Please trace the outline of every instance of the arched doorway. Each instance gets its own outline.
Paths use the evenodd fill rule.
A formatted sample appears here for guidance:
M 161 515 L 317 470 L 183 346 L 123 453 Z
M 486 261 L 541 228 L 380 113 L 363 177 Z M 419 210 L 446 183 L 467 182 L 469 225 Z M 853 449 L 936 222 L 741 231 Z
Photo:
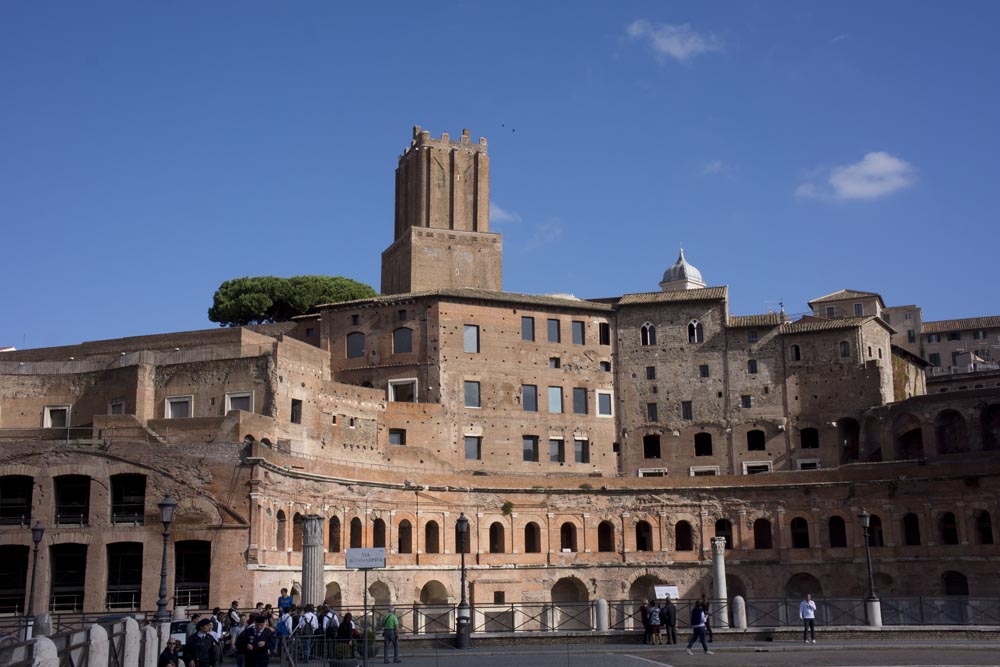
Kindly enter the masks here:
M 902 414 L 895 420 L 893 428 L 893 437 L 896 460 L 919 459 L 924 458 L 923 436 L 920 422 L 916 417 L 910 414 Z
M 936 417 L 934 423 L 937 453 L 942 455 L 959 453 L 968 451 L 968 438 L 966 422 L 960 413 L 955 410 L 950 409 L 941 411 Z
M 373 600 L 374 606 L 381 609 L 387 608 L 391 603 L 391 593 L 388 585 L 381 581 L 377 581 L 370 584 L 368 590 L 369 594 Z
M 853 463 L 859 461 L 860 457 L 860 425 L 854 418 L 837 418 L 838 442 L 840 446 L 840 464 L 846 464 Z
M 338 582 L 331 582 L 326 585 L 324 600 L 324 603 L 335 610 L 339 610 L 342 606 L 342 590 Z
M 603 520 L 598 526 L 598 552 L 611 552 L 615 551 L 614 525 L 609 520 Z
M 578 579 L 573 577 L 559 579 L 554 585 L 551 592 L 553 608 L 553 623 L 556 630 L 591 630 L 589 596 L 586 586 Z
M 1000 449 L 1000 405 L 993 404 L 985 407 L 982 411 L 980 421 L 983 449 L 988 450 L 995 450 Z
M 451 620 L 451 607 L 447 590 L 441 582 L 436 580 L 432 580 L 425 583 L 421 589 L 419 596 L 421 607 L 418 618 L 422 625 L 425 632 L 446 632 L 451 630 L 450 624 Z
M 792 599 L 802 599 L 807 593 L 815 597 L 822 595 L 822 587 L 818 579 L 813 575 L 806 573 L 797 573 L 788 579 L 785 586 L 785 597 Z

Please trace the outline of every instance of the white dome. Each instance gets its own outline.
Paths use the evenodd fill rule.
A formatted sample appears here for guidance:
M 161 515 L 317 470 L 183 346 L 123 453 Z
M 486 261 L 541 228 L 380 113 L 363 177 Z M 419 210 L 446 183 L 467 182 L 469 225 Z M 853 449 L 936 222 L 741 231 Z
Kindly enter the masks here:
M 665 289 L 669 286 L 684 284 L 691 286 L 703 287 L 705 284 L 700 271 L 686 260 L 684 254 L 683 249 L 681 249 L 677 261 L 664 272 L 660 286 Z M 682 288 L 691 288 L 686 286 Z

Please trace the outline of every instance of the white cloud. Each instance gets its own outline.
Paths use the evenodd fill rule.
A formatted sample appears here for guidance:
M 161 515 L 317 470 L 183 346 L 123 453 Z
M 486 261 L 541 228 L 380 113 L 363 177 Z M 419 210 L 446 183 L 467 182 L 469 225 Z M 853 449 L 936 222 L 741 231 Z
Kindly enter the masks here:
M 723 173 L 722 172 L 726 170 L 726 164 L 721 160 L 713 160 L 706 163 L 701 172 L 706 175 Z
M 499 206 L 494 202 L 490 201 L 490 221 L 499 224 L 510 223 L 517 223 L 522 221 L 521 216 L 515 212 L 504 209 Z
M 797 197 L 825 200 L 872 200 L 887 196 L 913 185 L 916 171 L 908 162 L 884 152 L 869 152 L 860 161 L 849 165 L 835 166 L 829 170 L 825 185 L 821 186 L 811 183 L 800 184 L 794 192 Z
M 559 240 L 563 237 L 565 230 L 565 225 L 560 219 L 553 219 L 542 223 L 536 226 L 532 235 L 525 244 L 526 249 L 531 250 L 537 249 Z
M 687 24 L 656 24 L 644 19 L 638 19 L 629 24 L 626 29 L 627 34 L 630 38 L 645 41 L 659 57 L 669 56 L 681 62 L 685 62 L 696 55 L 722 50 L 722 43 L 714 35 L 697 33 Z
M 848 33 L 843 33 L 837 35 L 830 40 L 830 44 L 835 44 L 841 41 L 849 40 L 852 36 Z

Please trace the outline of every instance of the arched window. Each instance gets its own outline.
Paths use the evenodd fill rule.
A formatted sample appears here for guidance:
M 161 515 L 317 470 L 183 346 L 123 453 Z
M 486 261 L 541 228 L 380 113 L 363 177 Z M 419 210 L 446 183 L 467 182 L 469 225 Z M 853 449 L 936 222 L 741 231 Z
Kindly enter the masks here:
M 846 341 L 839 342 L 839 353 L 841 358 L 849 358 L 851 354 L 850 348 L 850 344 Z
M 693 551 L 693 538 L 691 525 L 686 521 L 679 521 L 675 526 L 675 551 Z
M 576 526 L 570 522 L 564 522 L 560 528 L 560 533 L 561 549 L 564 551 L 577 552 Z
M 329 520 L 328 537 L 329 546 L 328 549 L 330 553 L 339 553 L 341 550 L 341 524 L 339 518 L 335 516 Z
M 703 325 L 697 320 L 692 320 L 688 326 L 688 335 L 689 343 L 694 344 L 704 342 L 704 332 Z
M 412 330 L 407 327 L 400 327 L 393 332 L 393 354 L 409 353 L 412 352 Z
M 346 354 L 348 358 L 356 358 L 363 357 L 365 352 L 365 334 L 360 332 L 352 332 L 346 336 Z
M 747 445 L 748 451 L 765 451 L 766 447 L 766 436 L 764 431 L 755 429 L 748 432 L 747 435 Z
M 400 522 L 397 531 L 397 535 L 398 553 L 403 554 L 408 554 L 412 553 L 412 523 L 405 519 Z
M 354 517 L 350 523 L 350 548 L 362 548 L 362 524 L 360 518 Z
M 975 514 L 976 539 L 976 543 L 982 545 L 994 545 L 991 517 L 988 511 L 982 510 Z
M 846 525 L 844 519 L 839 516 L 832 516 L 828 522 L 828 530 L 829 544 L 831 548 L 847 548 Z
M 111 522 L 138 525 L 144 524 L 145 504 L 146 476 L 141 474 L 119 474 L 110 476 L 111 494 Z M 8 517 L 2 516 L 0 521 Z
M 694 435 L 695 453 L 696 456 L 712 456 L 712 438 L 711 434 L 704 432 L 700 432 Z
M 432 554 L 440 553 L 440 545 L 439 526 L 436 521 L 429 521 L 425 526 L 425 530 L 424 549 L 425 553 Z
M 540 553 L 541 551 L 540 529 L 537 523 L 533 522 L 530 522 L 524 526 L 524 535 L 525 553 Z
M 286 551 L 286 528 L 287 522 L 285 513 L 281 510 L 278 510 L 276 517 L 276 529 L 275 546 L 278 551 Z
M 733 548 L 733 534 L 732 523 L 727 519 L 718 519 L 715 524 L 715 537 L 721 537 L 725 538 L 725 549 L 729 550 Z
M 955 513 L 947 512 L 941 515 L 939 522 L 939 528 L 941 543 L 945 545 L 959 545 L 958 525 Z
M 753 523 L 754 543 L 754 549 L 769 549 L 773 548 L 772 529 L 771 521 L 763 518 L 759 518 Z
M 505 541 L 504 526 L 499 522 L 495 522 L 490 525 L 489 532 L 489 553 L 505 553 Z
M 292 551 L 302 551 L 303 543 L 303 517 L 300 513 L 296 513 L 293 515 L 292 536 Z
M 881 518 L 875 514 L 871 514 L 870 518 L 869 533 L 869 542 L 871 547 L 883 547 L 885 544 L 883 528 Z
M 902 521 L 903 529 L 903 542 L 905 546 L 919 546 L 921 542 L 919 519 L 915 513 L 909 513 L 904 516 Z
M 794 344 L 790 346 L 790 353 L 791 361 L 801 361 L 801 349 L 798 344 Z
M 651 526 L 648 522 L 643 520 L 638 522 L 635 527 L 636 551 L 643 552 L 653 551 L 652 536 L 652 530 Z
M 376 518 L 373 523 L 372 546 L 376 548 L 384 548 L 386 545 L 386 523 L 380 518 Z
M 803 517 L 797 517 L 791 520 L 790 528 L 792 548 L 809 548 L 810 543 L 808 522 Z
M 615 532 L 614 525 L 609 521 L 605 520 L 600 523 L 598 527 L 598 552 L 611 552 L 615 551 Z
M 641 346 L 651 346 L 656 344 L 656 330 L 654 325 L 648 322 L 643 324 L 640 330 L 641 340 Z

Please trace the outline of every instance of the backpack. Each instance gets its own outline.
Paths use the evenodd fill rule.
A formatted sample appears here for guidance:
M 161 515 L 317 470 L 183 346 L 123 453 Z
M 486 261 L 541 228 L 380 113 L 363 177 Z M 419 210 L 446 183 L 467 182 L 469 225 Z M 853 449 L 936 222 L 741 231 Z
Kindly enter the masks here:
M 284 616 L 280 617 L 275 629 L 277 637 L 284 637 L 288 636 L 289 632 L 287 620 L 287 615 L 282 615 Z
M 331 610 L 328 614 L 328 621 L 325 632 L 325 635 L 327 639 L 335 640 L 340 624 L 338 616 Z

